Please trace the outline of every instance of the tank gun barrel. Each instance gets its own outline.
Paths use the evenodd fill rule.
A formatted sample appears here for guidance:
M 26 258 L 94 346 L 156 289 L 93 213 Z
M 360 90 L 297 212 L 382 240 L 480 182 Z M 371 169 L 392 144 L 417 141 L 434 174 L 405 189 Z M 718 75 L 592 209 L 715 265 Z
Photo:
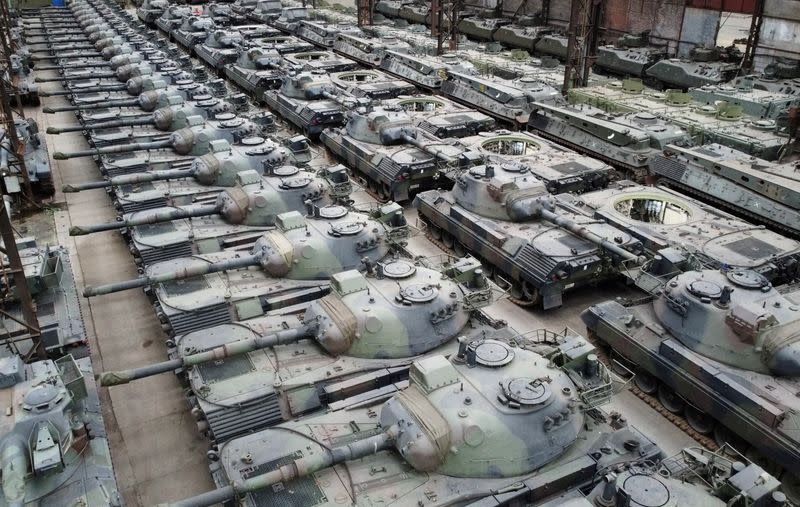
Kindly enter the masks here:
M 603 249 L 610 252 L 626 261 L 640 264 L 645 261 L 644 257 L 637 255 L 626 250 L 620 246 L 591 231 L 575 222 L 557 214 L 547 209 L 541 208 L 538 212 L 542 218 L 562 228 L 567 230 L 580 237 L 597 245 Z
M 0 465 L 2 470 L 3 482 L 2 488 L 5 501 L 9 507 L 23 507 L 25 503 L 26 481 L 26 472 L 29 468 L 28 451 L 26 444 L 22 438 L 18 437 L 12 439 L 5 443 L 0 451 Z
M 32 54 L 30 58 L 33 61 L 58 60 L 84 59 L 90 57 L 101 57 L 100 53 L 95 51 L 87 54 L 76 54 L 64 55 L 52 54 L 40 55 Z M 93 46 L 71 46 L 69 50 L 74 50 L 93 49 Z M 51 50 L 41 50 L 36 53 L 44 53 L 42 52 L 50 53 Z
M 37 66 L 36 69 L 38 71 L 43 71 L 71 69 L 83 69 L 90 68 L 107 67 L 109 62 L 103 61 L 97 61 L 95 62 L 85 63 L 77 65 L 62 66 L 58 65 L 42 66 Z
M 309 336 L 312 330 L 310 326 L 302 325 L 297 328 L 285 330 L 248 339 L 230 343 L 201 352 L 187 355 L 183 357 L 128 370 L 104 372 L 98 374 L 97 379 L 100 385 L 106 387 L 117 385 L 126 384 L 134 380 L 157 375 L 178 369 L 220 360 L 226 358 L 242 355 L 253 351 L 298 341 Z
M 141 117 L 137 117 L 105 122 L 91 123 L 84 125 L 72 125 L 57 127 L 48 127 L 47 134 L 59 134 L 69 132 L 79 132 L 85 130 L 98 130 L 122 127 L 148 125 L 153 124 L 154 120 L 152 115 L 148 115 Z
M 410 144 L 423 151 L 449 164 L 455 163 L 455 159 L 451 156 L 444 153 L 441 149 L 431 146 L 425 144 L 416 138 L 406 134 L 402 137 L 406 143 Z
M 71 89 L 54 91 L 39 91 L 39 95 L 44 97 L 57 96 L 76 95 L 86 93 L 86 94 L 98 92 L 113 91 L 122 91 L 127 89 L 127 85 L 122 83 L 118 84 L 115 84 L 99 86 L 88 89 L 75 90 Z
M 37 77 L 35 78 L 35 82 L 59 82 L 70 81 L 68 82 L 104 78 L 116 78 L 117 74 L 114 72 L 106 72 L 104 73 L 95 73 L 91 75 L 82 76 L 78 77 L 62 76 L 49 78 Z
M 56 152 L 52 155 L 55 160 L 62 160 L 99 155 L 126 153 L 137 151 L 142 151 L 155 149 L 168 148 L 172 146 L 172 139 L 168 139 L 161 141 L 156 141 L 107 146 L 85 150 L 81 150 L 73 152 Z
M 392 447 L 400 429 L 396 426 L 391 426 L 383 432 L 376 435 L 352 442 L 346 445 L 330 448 L 329 452 L 315 453 L 305 457 L 299 458 L 270 472 L 250 478 L 240 482 L 211 491 L 174 503 L 171 507 L 209 507 L 213 505 L 227 503 L 244 493 L 254 492 L 284 482 L 307 476 L 320 470 L 348 461 L 360 459 L 377 453 Z
M 159 223 L 195 217 L 199 217 L 213 215 L 219 213 L 219 208 L 215 205 L 199 205 L 191 207 L 179 208 L 162 211 L 142 212 L 142 216 L 118 221 L 91 225 L 79 226 L 74 226 L 70 228 L 70 236 L 77 236 L 118 229 Z
M 86 190 L 132 184 L 137 184 L 155 181 L 175 179 L 189 177 L 193 176 L 194 172 L 192 169 L 172 169 L 174 170 L 156 171 L 117 176 L 106 180 L 66 185 L 61 189 L 66 193 L 74 193 Z
M 43 108 L 43 112 L 47 114 L 51 114 L 59 112 L 65 112 L 107 108 L 120 107 L 132 107 L 140 104 L 138 96 L 133 98 L 114 100 L 99 101 L 95 103 L 77 105 Z

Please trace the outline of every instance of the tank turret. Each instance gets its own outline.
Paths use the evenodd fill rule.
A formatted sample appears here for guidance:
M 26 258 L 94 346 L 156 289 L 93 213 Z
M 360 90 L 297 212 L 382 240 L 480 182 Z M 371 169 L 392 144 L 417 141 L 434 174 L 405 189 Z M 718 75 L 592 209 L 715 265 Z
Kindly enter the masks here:
M 248 120 L 237 117 L 208 124 L 205 124 L 201 116 L 187 117 L 187 122 L 190 126 L 172 132 L 167 139 L 160 141 L 145 142 L 114 145 L 72 152 L 54 152 L 53 157 L 57 160 L 62 160 L 74 158 L 128 153 L 145 150 L 170 149 L 178 155 L 202 155 L 216 149 L 215 144 L 222 140 L 229 142 L 254 136 L 260 133 L 260 127 Z
M 179 27 L 173 30 L 171 34 L 175 41 L 191 51 L 194 45 L 205 39 L 206 35 L 215 28 L 215 24 L 211 17 L 191 15 L 184 18 Z
M 413 506 L 434 494 L 441 499 L 447 495 L 478 500 L 498 491 L 526 493 L 525 487 L 506 488 L 508 481 L 524 479 L 551 462 L 573 467 L 572 458 L 564 457 L 567 448 L 582 456 L 595 440 L 623 449 L 618 440 L 627 438 L 627 445 L 650 457 L 658 451 L 645 439 L 626 429 L 598 435 L 586 430 L 585 394 L 604 382 L 601 377 L 608 374 L 586 346 L 568 366 L 558 360 L 563 353 L 560 347 L 533 347 L 532 351 L 512 346 L 489 337 L 459 339 L 459 352 L 449 359 L 439 354 L 416 360 L 410 367 L 408 387 L 398 392 L 381 406 L 370 406 L 369 413 L 377 420 L 362 426 L 369 418 L 366 410 L 354 406 L 234 439 L 220 447 L 219 455 L 221 467 L 231 484 L 174 505 L 208 506 L 242 495 L 246 501 L 278 502 L 284 488 L 272 487 L 280 484 L 295 491 L 294 484 L 338 464 L 371 463 L 373 475 L 384 466 L 401 468 L 406 478 L 413 477 L 422 488 L 399 488 L 391 495 L 396 506 Z M 328 428 L 342 428 L 343 412 L 348 412 L 351 421 L 358 421 L 359 432 L 339 445 L 308 441 L 308 425 L 320 424 Z M 294 455 L 284 466 L 262 469 L 256 474 L 247 474 L 232 455 L 244 452 L 258 465 L 279 456 Z M 355 474 L 340 480 L 338 473 L 320 487 L 328 494 L 351 481 L 362 484 L 370 465 L 363 476 L 359 467 L 348 467 Z M 366 483 L 352 494 L 354 504 L 381 493 Z M 387 475 L 380 482 L 391 487 L 397 479 Z M 565 481 L 580 486 L 584 479 L 573 476 Z M 302 445 L 304 450 L 295 454 L 295 449 Z
M 237 59 L 225 67 L 225 74 L 238 85 L 249 92 L 260 101 L 263 94 L 266 90 L 274 89 L 280 86 L 285 72 L 281 70 L 282 56 L 275 49 L 268 49 L 257 45 L 249 47 L 240 48 Z

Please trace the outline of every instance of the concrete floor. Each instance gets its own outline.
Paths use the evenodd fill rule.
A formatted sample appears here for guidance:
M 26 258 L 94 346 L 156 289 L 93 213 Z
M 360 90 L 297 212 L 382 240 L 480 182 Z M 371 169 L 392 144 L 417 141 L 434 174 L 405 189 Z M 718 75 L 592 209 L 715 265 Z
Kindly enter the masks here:
M 173 375 L 162 375 L 101 391 L 101 401 L 119 488 L 127 506 L 149 505 L 175 500 L 213 488 L 206 464 L 207 443 L 198 433 L 187 406 L 181 386 Z M 162 361 L 167 357 L 163 334 L 149 302 L 141 291 L 128 291 L 83 301 L 83 309 L 95 372 L 118 369 Z M 110 232 L 75 238 L 68 237 L 69 225 L 96 223 L 114 220 L 115 212 L 104 190 L 95 190 L 74 194 L 56 193 L 54 202 L 65 211 L 55 212 L 58 239 L 71 253 L 79 287 L 136 277 L 138 272 L 126 245 L 119 233 Z M 560 330 L 566 326 L 581 332 L 580 312 L 593 302 L 628 294 L 631 289 L 621 284 L 611 283 L 568 295 L 562 308 L 546 313 L 519 307 L 502 297 L 486 311 L 493 317 L 503 319 L 520 332 L 541 328 Z M 669 454 L 696 443 L 632 394 L 623 391 L 606 409 L 621 411 L 632 424 L 643 430 Z M 90 158 L 52 162 L 57 186 L 99 179 L 97 167 Z M 88 146 L 80 133 L 46 136 L 50 152 L 83 149 Z M 420 233 L 411 239 L 410 248 L 414 254 L 426 256 L 441 255 L 441 251 Z M 68 124 L 75 120 L 71 112 L 46 115 L 35 112 L 43 133 L 48 126 Z M 43 106 L 53 106 L 65 104 L 61 97 L 43 98 Z M 416 210 L 406 208 L 409 223 L 416 223 Z M 57 89 L 57 85 L 45 84 L 44 89 Z M 365 201 L 366 195 L 362 191 L 356 198 Z

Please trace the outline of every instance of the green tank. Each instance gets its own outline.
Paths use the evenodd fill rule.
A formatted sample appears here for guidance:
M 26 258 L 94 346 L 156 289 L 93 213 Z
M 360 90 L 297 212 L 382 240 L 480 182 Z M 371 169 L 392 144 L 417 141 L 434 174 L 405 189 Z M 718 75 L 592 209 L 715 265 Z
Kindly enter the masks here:
M 597 362 L 592 345 L 572 333 L 556 335 L 542 331 L 527 339 L 504 340 L 491 334 L 465 337 L 459 341 L 459 350 L 448 359 L 440 354 L 419 359 L 410 366 L 408 385 L 380 405 L 359 406 L 357 399 L 345 400 L 326 413 L 304 418 L 231 440 L 220 447 L 211 466 L 218 489 L 172 504 L 182 506 L 207 506 L 236 499 L 245 505 L 335 505 L 336 498 L 356 506 L 388 502 L 400 507 L 426 505 L 434 498 L 438 504 L 464 504 L 473 501 L 497 503 L 497 497 L 515 493 L 526 505 L 558 489 L 589 485 L 600 470 L 643 459 L 658 459 L 661 450 L 634 428 L 612 428 L 594 408 L 612 396 L 609 372 Z
M 746 454 L 761 463 L 783 482 L 785 492 L 795 499 L 800 491 L 800 481 L 796 473 L 800 468 L 800 455 L 796 430 L 800 405 L 795 394 L 800 376 L 800 345 L 796 339 L 798 293 L 794 287 L 781 294 L 763 276 L 752 270 L 731 268 L 727 270 L 704 270 L 664 276 L 665 283 L 652 289 L 653 301 L 625 307 L 615 300 L 592 305 L 581 315 L 591 334 L 610 348 L 614 357 L 635 368 L 637 387 L 648 394 L 656 395 L 667 410 L 685 415 L 690 428 L 704 434 L 713 434 L 720 443 L 733 442 Z

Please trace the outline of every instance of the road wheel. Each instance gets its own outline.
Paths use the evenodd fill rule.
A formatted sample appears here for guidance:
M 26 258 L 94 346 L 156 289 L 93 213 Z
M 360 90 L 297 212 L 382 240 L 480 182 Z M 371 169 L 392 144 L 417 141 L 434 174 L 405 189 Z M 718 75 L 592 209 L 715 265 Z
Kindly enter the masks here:
M 669 411 L 676 414 L 682 413 L 686 405 L 685 400 L 672 389 L 664 384 L 660 384 L 658 390 L 658 398 L 662 405 Z
M 462 243 L 458 241 L 454 241 L 453 246 L 453 251 L 456 257 L 464 257 L 467 253 L 466 249 Z
M 637 387 L 646 394 L 653 395 L 658 391 L 658 380 L 647 372 L 643 370 L 638 370 L 634 378 L 634 382 Z
M 448 249 L 452 249 L 454 245 L 454 237 L 450 234 L 446 232 L 443 231 L 442 236 L 442 242 Z
M 687 405 L 685 411 L 687 421 L 690 427 L 699 433 L 706 435 L 712 434 L 715 424 L 715 420 L 708 414 L 690 405 Z
M 540 294 L 537 288 L 527 281 L 522 281 L 522 290 L 524 298 L 528 301 L 532 303 L 538 303 L 540 298 Z
M 739 455 L 736 453 L 743 453 L 747 450 L 748 446 L 747 442 L 734 433 L 718 421 L 713 430 L 713 436 L 716 443 L 721 447 L 727 444 L 731 448 L 724 453 L 730 457 L 736 458 Z
M 443 232 L 441 228 L 436 225 L 431 224 L 429 227 L 430 234 L 433 239 L 438 241 L 442 239 Z

